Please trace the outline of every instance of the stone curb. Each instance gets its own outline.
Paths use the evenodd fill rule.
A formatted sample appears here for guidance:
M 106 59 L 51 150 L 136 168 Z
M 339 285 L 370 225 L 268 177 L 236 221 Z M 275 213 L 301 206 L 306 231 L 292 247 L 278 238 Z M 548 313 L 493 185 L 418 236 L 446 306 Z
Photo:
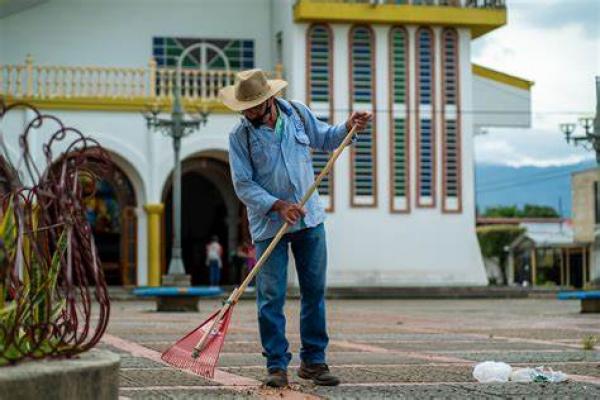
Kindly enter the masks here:
M 119 368 L 120 360 L 119 356 L 109 351 L 93 349 L 70 359 L 28 361 L 12 366 L 0 367 L 0 399 L 22 400 L 37 399 L 52 400 L 89 399 L 108 400 L 118 399 L 119 379 Z

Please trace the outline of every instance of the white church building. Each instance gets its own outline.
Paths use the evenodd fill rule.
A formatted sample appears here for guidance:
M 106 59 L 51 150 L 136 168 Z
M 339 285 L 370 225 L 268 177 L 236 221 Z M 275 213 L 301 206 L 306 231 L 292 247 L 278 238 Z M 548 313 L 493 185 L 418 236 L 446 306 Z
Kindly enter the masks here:
M 306 102 L 320 118 L 335 123 L 345 120 L 352 109 L 372 110 L 375 119 L 353 147 L 345 151 L 318 191 L 328 211 L 328 284 L 332 287 L 468 286 L 488 284 L 475 232 L 474 135 L 486 127 L 530 127 L 530 82 L 471 62 L 471 42 L 508 22 L 504 0 L 196 0 L 83 0 L 4 0 L 0 5 L 0 95 L 6 102 L 25 101 L 95 138 L 111 153 L 117 169 L 99 183 L 96 197 L 88 208 L 107 278 L 111 285 L 157 286 L 168 264 L 172 233 L 171 178 L 175 161 L 171 139 L 148 128 L 143 113 L 153 110 L 170 111 L 176 64 L 184 49 L 199 42 L 211 44 L 183 59 L 183 97 L 187 112 L 209 111 L 208 123 L 182 141 L 182 241 L 185 266 L 197 286 L 208 282 L 203 249 L 210 236 L 216 234 L 230 255 L 248 235 L 244 208 L 232 189 L 228 161 L 228 134 L 241 115 L 230 112 L 217 101 L 218 88 L 231 82 L 236 71 L 258 67 L 290 82 L 284 96 Z M 18 137 L 32 113 L 20 112 L 0 122 L 11 155 L 18 157 Z M 239 273 L 227 256 L 222 284 L 239 283 Z M 325 164 L 327 154 L 313 153 L 316 172 Z

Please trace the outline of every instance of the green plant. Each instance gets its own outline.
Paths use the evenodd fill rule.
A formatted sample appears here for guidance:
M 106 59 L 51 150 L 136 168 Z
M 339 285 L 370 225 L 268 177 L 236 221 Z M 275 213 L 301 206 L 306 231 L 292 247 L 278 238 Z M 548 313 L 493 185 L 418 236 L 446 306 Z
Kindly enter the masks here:
M 514 240 L 525 232 L 525 229 L 512 225 L 493 225 L 489 226 L 478 227 L 476 230 L 482 253 L 486 258 L 495 257 L 502 258 L 505 253 L 505 247 L 511 244 Z
M 23 353 L 31 353 L 33 357 L 40 357 L 54 349 L 61 342 L 54 329 L 44 329 L 45 326 L 56 326 L 59 322 L 66 304 L 66 299 L 57 299 L 56 289 L 60 266 L 67 247 L 68 229 L 64 229 L 60 235 L 49 263 L 40 252 L 34 250 L 34 246 L 38 246 L 43 239 L 36 229 L 36 211 L 26 208 L 15 207 L 15 199 L 11 195 L 0 225 L 0 239 L 2 243 L 0 250 L 0 259 L 3 265 L 0 269 L 0 324 L 3 328 L 0 332 L 0 354 L 5 355 L 0 360 L 0 366 L 18 358 Z M 5 285 L 8 259 L 22 264 L 19 269 L 24 273 L 22 286 L 10 289 Z M 32 219 L 34 229 L 28 231 L 22 228 L 26 225 L 18 219 L 28 217 Z M 20 295 L 11 295 L 11 291 L 19 291 Z M 12 299 L 6 302 L 6 297 Z
M 587 335 L 582 338 L 582 344 L 583 350 L 594 350 L 595 346 L 600 340 L 597 336 L 591 335 Z
M 505 267 L 507 254 L 505 248 L 510 245 L 513 241 L 525 232 L 525 229 L 512 225 L 493 225 L 489 226 L 478 227 L 476 231 L 483 257 L 490 258 L 495 257 L 497 258 L 506 282 L 506 278 Z

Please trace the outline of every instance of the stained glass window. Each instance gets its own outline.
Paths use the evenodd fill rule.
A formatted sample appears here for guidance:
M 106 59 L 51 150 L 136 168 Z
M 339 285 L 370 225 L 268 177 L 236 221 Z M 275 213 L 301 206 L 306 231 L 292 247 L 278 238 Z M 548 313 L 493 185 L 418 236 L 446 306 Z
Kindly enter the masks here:
M 409 151 L 408 118 L 409 114 L 408 99 L 408 33 L 404 28 L 396 27 L 391 29 L 389 46 L 390 52 L 389 58 L 390 62 L 390 98 L 391 122 L 390 126 L 391 132 L 390 138 L 391 142 L 390 150 L 391 156 L 390 184 L 392 185 L 391 196 L 391 211 L 408 211 L 410 206 L 408 197 L 409 187 Z
M 157 67 L 176 67 L 178 59 L 184 50 L 191 45 L 198 43 L 210 43 L 223 51 L 229 60 L 230 68 L 234 70 L 241 70 L 254 68 L 255 64 L 255 58 L 254 41 L 249 39 L 215 39 L 193 38 L 163 37 L 153 37 L 153 55 L 157 63 Z M 215 51 L 208 49 L 207 54 L 207 69 L 223 69 L 225 66 L 221 57 L 219 57 Z M 196 49 L 187 56 L 183 62 L 183 66 L 188 68 L 201 67 L 200 49 Z
M 375 114 L 375 76 L 374 61 L 375 51 L 372 30 L 363 26 L 353 27 L 350 33 L 350 66 L 351 72 L 350 76 L 351 100 L 350 109 L 357 109 L 370 110 Z M 376 174 L 375 119 L 373 119 L 366 128 L 358 134 L 358 140 L 352 148 L 351 163 L 351 180 L 352 196 L 351 205 L 356 206 L 376 206 Z
M 433 101 L 434 63 L 434 39 L 432 29 L 421 28 L 417 31 L 416 40 L 416 76 L 417 98 L 417 110 L 416 114 L 417 124 L 417 184 L 418 192 L 417 205 L 423 207 L 435 207 L 435 148 L 436 144 L 435 135 L 435 125 Z
M 455 29 L 446 29 L 442 32 L 443 54 L 442 64 L 443 74 L 442 79 L 443 109 L 442 130 L 443 140 L 443 161 L 442 165 L 443 183 L 443 211 L 456 212 L 461 211 L 461 192 L 460 127 L 459 121 L 460 113 L 459 103 L 458 54 L 458 37 Z
M 333 72 L 332 55 L 332 35 L 331 31 L 327 25 L 318 24 L 310 27 L 307 34 L 307 47 L 308 51 L 307 70 L 307 80 L 308 84 L 307 101 L 307 105 L 313 109 L 321 120 L 328 123 L 332 123 L 333 95 L 331 88 L 331 81 Z M 333 171 L 321 181 L 318 190 L 326 210 L 333 211 Z M 329 153 L 316 150 L 312 154 L 313 164 L 315 176 L 319 174 L 329 159 Z

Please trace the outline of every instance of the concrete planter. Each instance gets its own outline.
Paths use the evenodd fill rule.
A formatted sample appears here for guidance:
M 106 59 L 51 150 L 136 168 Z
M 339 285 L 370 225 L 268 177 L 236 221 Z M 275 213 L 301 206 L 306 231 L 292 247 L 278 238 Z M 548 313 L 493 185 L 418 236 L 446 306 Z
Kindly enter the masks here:
M 0 399 L 23 400 L 35 399 L 54 400 L 86 399 L 111 400 L 118 400 L 119 370 L 119 356 L 108 351 L 94 349 L 71 359 L 32 361 L 0 368 Z

